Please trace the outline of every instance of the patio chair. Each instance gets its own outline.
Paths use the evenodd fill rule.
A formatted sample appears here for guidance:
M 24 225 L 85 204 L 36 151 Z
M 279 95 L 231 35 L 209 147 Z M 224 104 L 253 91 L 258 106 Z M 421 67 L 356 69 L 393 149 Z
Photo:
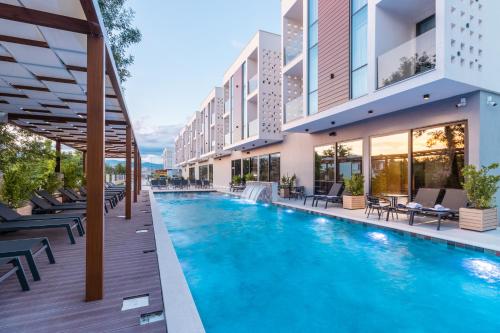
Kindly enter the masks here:
M 294 198 L 298 200 L 304 198 L 305 194 L 305 187 L 303 186 L 296 186 L 291 188 L 290 193 L 289 200 L 292 198 Z
M 37 238 L 14 240 L 0 241 L 0 258 L 21 257 L 25 257 L 34 280 L 36 281 L 40 280 L 40 275 L 34 259 L 43 252 L 45 252 L 48 258 L 50 264 L 55 264 L 55 260 L 48 240 L 45 236 L 42 238 Z
M 80 204 L 76 205 L 70 204 L 65 204 L 53 205 L 49 202 L 43 198 L 33 195 L 30 200 L 35 206 L 32 212 L 36 215 L 41 214 L 49 214 L 61 212 L 76 212 L 80 214 L 86 214 L 86 204 L 84 207 Z M 107 207 L 105 207 L 106 211 L 107 213 Z
M 333 195 L 329 194 L 325 196 L 319 196 L 316 200 L 316 205 L 317 207 L 319 201 L 325 201 L 325 209 L 327 209 L 327 206 L 329 202 L 334 203 L 338 203 L 336 204 L 342 203 L 343 197 L 342 199 L 342 194 L 344 190 L 344 185 L 340 182 L 340 187 L 334 188 Z M 334 191 L 337 190 L 336 192 Z
M 325 208 L 327 207 L 327 203 L 326 198 L 330 198 L 332 200 L 342 194 L 343 188 L 343 184 L 341 183 L 334 183 L 331 187 L 327 195 L 321 194 L 305 195 L 304 198 L 304 204 L 305 206 L 307 198 L 312 198 L 312 206 L 316 205 L 317 207 L 319 199 L 320 200 L 325 200 L 326 202 Z
M 48 191 L 44 190 L 37 190 L 35 193 L 37 194 L 48 202 L 53 206 L 63 209 L 63 208 L 73 210 L 81 209 L 86 209 L 86 204 L 84 203 L 63 203 L 58 200 L 51 194 Z
M 379 221 L 384 211 L 387 211 L 387 221 L 389 216 L 390 212 L 392 212 L 392 217 L 394 220 L 394 212 L 397 210 L 391 208 L 389 201 L 383 198 L 367 194 L 366 197 L 366 203 L 365 214 L 367 214 L 367 218 L 369 218 L 371 214 L 375 211 L 377 211 Z
M 17 222 L 39 220 L 65 220 L 67 221 L 72 220 L 80 224 L 81 230 L 85 233 L 83 223 L 86 219 L 85 214 L 87 213 L 81 213 L 74 211 L 68 213 L 46 214 L 40 214 L 30 215 L 24 216 L 19 214 L 6 205 L 0 202 L 0 219 L 6 222 Z
M 16 274 L 19 282 L 23 291 L 29 291 L 30 289 L 23 267 L 18 257 L 8 258 L 0 258 L 0 267 L 7 265 L 7 264 L 11 266 L 9 270 L 0 276 L 0 283 L 4 281 L 14 274 Z
M 440 205 L 444 208 L 440 209 L 436 209 L 433 205 L 426 207 L 425 206 L 419 210 L 413 210 L 410 215 L 410 219 L 409 224 L 413 226 L 414 220 L 415 215 L 425 216 L 432 216 L 438 218 L 437 230 L 440 230 L 442 219 L 450 219 L 457 218 L 459 214 L 459 209 L 468 207 L 468 199 L 465 191 L 460 189 L 445 189 L 445 193 L 442 201 Z

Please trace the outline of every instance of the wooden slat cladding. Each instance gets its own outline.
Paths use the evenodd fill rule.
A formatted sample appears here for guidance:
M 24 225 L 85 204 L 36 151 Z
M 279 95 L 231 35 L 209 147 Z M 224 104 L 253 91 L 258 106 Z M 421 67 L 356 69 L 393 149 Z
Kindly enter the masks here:
M 318 93 L 319 105 L 319 112 L 325 111 L 334 106 L 347 102 L 350 96 L 350 0 L 318 0 L 319 20 L 319 29 L 318 34 L 319 38 L 318 55 L 319 77 L 319 89 Z

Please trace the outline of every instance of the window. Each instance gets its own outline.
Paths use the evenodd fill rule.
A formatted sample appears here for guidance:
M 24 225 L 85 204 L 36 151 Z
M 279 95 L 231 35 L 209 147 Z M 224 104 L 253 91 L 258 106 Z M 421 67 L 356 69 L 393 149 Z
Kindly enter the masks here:
M 258 171 L 259 163 L 259 158 L 256 156 L 250 158 L 250 172 L 253 176 L 254 179 L 257 180 L 259 175 Z
M 247 86 L 248 82 L 247 75 L 247 64 L 245 61 L 242 66 L 242 102 L 241 100 L 242 106 L 242 125 L 243 123 L 241 137 L 243 138 L 247 138 L 248 136 L 248 112 L 247 101 L 248 91 Z
M 367 94 L 368 90 L 367 65 L 367 13 L 367 0 L 352 0 L 351 6 L 352 10 L 351 29 L 351 97 L 356 98 Z
M 308 19 L 309 23 L 308 46 L 308 114 L 314 114 L 318 112 L 318 0 L 309 0 L 309 12 Z
M 328 192 L 330 188 L 335 181 L 335 145 L 327 145 L 325 146 L 316 147 L 314 151 L 315 157 L 314 182 L 314 193 L 323 193 Z
M 371 193 L 375 195 L 379 195 L 383 193 L 400 194 L 408 194 L 408 175 L 409 133 L 402 133 L 379 137 L 375 137 L 371 139 Z
M 435 28 L 436 24 L 435 15 L 433 15 L 421 21 L 416 24 L 416 35 L 417 37 Z
M 349 179 L 355 174 L 361 174 L 362 172 L 363 144 L 363 140 L 355 140 L 353 141 L 343 142 L 337 144 L 336 161 L 336 182 L 343 182 L 344 179 Z
M 196 168 L 192 167 L 190 168 L 189 169 L 189 179 L 190 181 L 194 181 L 196 178 L 195 173 L 195 169 Z
M 250 158 L 245 158 L 247 159 L 243 159 L 243 169 L 242 173 L 244 177 L 245 176 L 249 173 L 250 173 Z
M 269 181 L 269 164 L 270 166 L 269 159 L 269 155 L 263 155 L 259 157 L 259 181 L 263 181 L 265 182 Z
M 270 154 L 270 166 L 269 177 L 269 181 L 274 182 L 278 182 L 279 184 L 280 178 L 280 153 Z
M 212 183 L 213 183 L 213 164 L 209 164 L 209 182 Z
M 418 189 L 423 187 L 430 188 L 462 188 L 463 176 L 461 171 L 465 163 L 465 123 L 460 123 L 424 129 L 417 129 L 412 131 L 412 193 L 415 195 Z
M 231 163 L 231 177 L 238 176 L 242 176 L 241 171 L 242 173 L 241 165 L 242 167 L 242 161 L 240 160 L 233 160 Z
M 209 179 L 209 170 L 208 165 L 202 165 L 204 166 L 199 166 L 199 180 L 203 180 L 206 181 Z

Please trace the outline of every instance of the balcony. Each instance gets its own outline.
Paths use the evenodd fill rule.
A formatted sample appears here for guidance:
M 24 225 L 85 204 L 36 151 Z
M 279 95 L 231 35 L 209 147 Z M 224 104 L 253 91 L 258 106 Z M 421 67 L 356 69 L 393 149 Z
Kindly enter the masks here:
M 231 144 L 231 135 L 232 134 L 228 133 L 226 135 L 225 133 L 224 140 L 224 145 L 228 146 L 229 145 Z
M 302 54 L 302 46 L 300 43 L 300 46 L 295 46 L 285 47 L 284 50 L 284 64 L 286 65 L 290 63 L 295 59 Z
M 259 134 L 259 124 L 258 119 L 256 119 L 254 120 L 249 122 L 248 127 L 248 136 L 250 137 L 255 136 Z
M 224 113 L 229 113 L 231 109 L 231 103 L 230 99 L 229 99 L 225 101 L 224 106 Z
M 248 93 L 249 95 L 253 93 L 258 87 L 258 74 L 255 74 L 248 82 Z
M 413 39 L 406 42 L 382 55 L 377 58 L 378 82 L 378 88 L 382 88 L 410 78 L 413 76 L 424 73 L 430 70 L 435 69 L 436 65 L 436 31 L 433 29 Z
M 298 119 L 303 117 L 303 97 L 302 95 L 292 100 L 285 104 L 285 123 Z

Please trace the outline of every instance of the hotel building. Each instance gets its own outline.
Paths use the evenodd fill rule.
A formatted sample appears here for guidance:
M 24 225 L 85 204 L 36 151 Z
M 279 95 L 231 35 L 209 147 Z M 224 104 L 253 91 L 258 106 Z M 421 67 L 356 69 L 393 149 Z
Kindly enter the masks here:
M 330 189 L 331 185 L 357 173 L 365 175 L 365 193 L 398 193 L 412 195 L 421 187 L 460 188 L 462 179 L 461 169 L 465 164 L 486 165 L 500 160 L 500 131 L 496 128 L 500 121 L 500 83 L 495 74 L 500 73 L 500 46 L 495 39 L 500 2 L 495 0 L 282 0 L 282 36 L 277 47 L 275 35 L 259 32 L 224 76 L 223 85 L 225 109 L 223 119 L 224 149 L 229 155 L 212 159 L 213 183 L 216 188 L 227 188 L 232 176 L 250 174 L 261 181 L 278 181 L 282 175 L 296 175 L 298 184 L 305 187 L 307 193 Z M 259 75 L 256 90 L 253 77 Z M 194 155 L 190 161 L 194 161 L 200 156 Z M 263 41 L 268 36 L 269 43 Z

